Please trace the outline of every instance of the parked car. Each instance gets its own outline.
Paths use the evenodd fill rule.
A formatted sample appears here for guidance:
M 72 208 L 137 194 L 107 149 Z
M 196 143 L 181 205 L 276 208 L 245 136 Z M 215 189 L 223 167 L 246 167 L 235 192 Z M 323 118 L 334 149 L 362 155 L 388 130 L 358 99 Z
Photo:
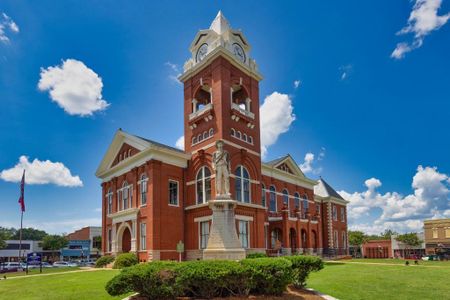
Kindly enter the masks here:
M 42 262 L 42 268 L 53 268 L 53 267 L 50 263 L 46 262 Z
M 21 263 L 17 262 L 6 262 L 8 263 L 3 263 L 1 266 L 2 271 L 5 272 L 13 272 L 17 271 L 22 270 L 24 269 Z
M 57 261 L 53 263 L 53 267 L 71 267 L 68 262 L 61 261 Z

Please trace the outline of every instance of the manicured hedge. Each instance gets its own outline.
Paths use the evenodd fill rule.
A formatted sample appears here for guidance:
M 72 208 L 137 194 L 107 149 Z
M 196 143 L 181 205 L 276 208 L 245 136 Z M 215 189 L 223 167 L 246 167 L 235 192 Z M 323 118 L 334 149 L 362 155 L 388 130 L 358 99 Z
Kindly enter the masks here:
M 257 258 L 267 257 L 268 256 L 264 253 L 258 252 L 254 253 L 247 254 L 246 258 L 250 259 Z
M 239 262 L 233 261 L 194 261 L 182 263 L 176 270 L 177 274 L 177 285 L 181 287 L 183 291 L 183 295 L 198 298 L 202 298 L 223 297 L 233 295 L 247 295 L 250 290 L 248 282 L 249 270 L 243 267 Z
M 171 299 L 182 293 L 175 281 L 175 269 L 178 263 L 172 262 L 153 262 L 144 264 L 136 265 L 123 269 L 120 274 L 116 276 L 107 283 L 106 290 L 110 295 L 122 295 L 132 291 L 137 292 L 142 296 L 148 297 L 150 299 Z
M 310 272 L 322 270 L 324 266 L 323 261 L 319 257 L 311 256 L 293 255 L 295 256 L 289 256 L 283 257 L 288 260 L 292 262 L 292 284 L 300 289 L 306 285 L 306 280 Z
M 115 258 L 113 256 L 105 255 L 107 256 L 103 256 L 97 259 L 95 265 L 96 268 L 100 268 L 104 267 L 109 264 L 113 262 Z
M 256 294 L 277 295 L 281 294 L 286 290 L 286 286 L 290 283 L 291 279 L 292 264 L 290 261 L 283 258 L 258 258 L 254 259 L 246 259 L 240 262 L 246 269 L 250 271 L 249 284 L 251 287 L 251 293 Z
M 114 262 L 113 269 L 120 269 L 126 267 L 132 266 L 138 264 L 139 262 L 137 257 L 136 254 L 132 253 L 125 253 L 118 255 Z
M 132 291 L 150 299 L 169 299 L 181 296 L 208 299 L 215 297 L 240 296 L 246 296 L 250 294 L 279 295 L 285 291 L 288 284 L 292 283 L 301 287 L 310 271 L 322 269 L 323 265 L 320 259 L 301 256 L 292 257 L 264 258 L 245 259 L 239 262 L 235 261 L 192 261 L 179 263 L 175 262 L 154 262 L 136 265 L 124 269 L 115 277 L 107 283 L 106 289 L 109 294 L 114 296 L 121 295 Z

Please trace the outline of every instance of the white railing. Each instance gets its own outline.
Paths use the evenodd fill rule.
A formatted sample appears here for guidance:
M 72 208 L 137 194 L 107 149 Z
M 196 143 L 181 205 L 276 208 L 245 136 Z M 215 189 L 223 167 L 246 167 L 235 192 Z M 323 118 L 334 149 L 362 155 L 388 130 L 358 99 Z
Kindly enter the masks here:
M 238 104 L 234 103 L 232 103 L 231 107 L 232 109 L 237 111 L 243 115 L 248 117 L 252 119 L 254 119 L 254 113 L 251 112 L 241 108 Z
M 201 109 L 194 112 L 189 115 L 189 120 L 191 120 L 197 118 L 197 117 L 202 115 L 211 110 L 212 110 L 213 106 L 213 104 L 211 103 L 209 103 L 206 105 Z

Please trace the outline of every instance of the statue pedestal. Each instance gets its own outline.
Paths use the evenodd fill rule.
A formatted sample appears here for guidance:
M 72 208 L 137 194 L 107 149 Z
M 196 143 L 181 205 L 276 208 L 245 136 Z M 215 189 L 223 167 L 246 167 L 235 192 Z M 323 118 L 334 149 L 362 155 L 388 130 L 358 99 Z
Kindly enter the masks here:
M 246 258 L 246 252 L 242 247 L 236 231 L 235 217 L 234 210 L 236 206 L 236 201 L 232 200 L 229 196 L 217 196 L 215 200 L 209 200 L 209 207 L 213 210 L 212 222 L 207 246 L 203 253 L 203 259 L 206 260 L 218 259 L 223 260 L 240 260 Z

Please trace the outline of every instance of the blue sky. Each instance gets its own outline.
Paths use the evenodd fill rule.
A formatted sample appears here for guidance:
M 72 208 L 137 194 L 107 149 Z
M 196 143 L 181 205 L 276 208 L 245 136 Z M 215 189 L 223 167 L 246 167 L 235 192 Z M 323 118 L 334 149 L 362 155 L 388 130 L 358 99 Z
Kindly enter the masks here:
M 450 82 L 450 27 L 448 23 L 450 4 L 449 0 L 385 1 L 293 1 L 282 5 L 278 2 L 242 1 L 168 1 L 158 5 L 145 1 L 13 1 L 0 2 L 0 123 L 0 226 L 19 226 L 17 163 L 22 155 L 22 163 L 33 162 L 34 184 L 27 185 L 24 225 L 39 227 L 52 232 L 67 232 L 85 225 L 100 224 L 101 186 L 94 173 L 117 128 L 174 146 L 183 131 L 182 85 L 173 80 L 190 54 L 188 48 L 197 31 L 208 27 L 220 9 L 233 28 L 242 29 L 252 46 L 251 56 L 256 59 L 264 79 L 260 85 L 261 105 L 272 94 L 273 104 L 292 107 L 293 111 L 281 110 L 289 115 L 278 117 L 289 120 L 284 131 L 275 137 L 276 143 L 267 146 L 267 161 L 290 152 L 311 179 L 322 176 L 351 202 L 349 213 L 352 228 L 375 232 L 390 228 L 400 231 L 420 230 L 423 218 L 450 217 L 450 160 L 449 156 Z M 69 90 L 75 87 L 81 96 L 93 100 L 85 106 L 65 102 L 60 99 L 77 99 Z M 68 85 L 69 92 L 58 96 L 49 94 L 61 82 L 58 73 Z M 71 82 L 74 74 L 86 75 L 86 82 Z

